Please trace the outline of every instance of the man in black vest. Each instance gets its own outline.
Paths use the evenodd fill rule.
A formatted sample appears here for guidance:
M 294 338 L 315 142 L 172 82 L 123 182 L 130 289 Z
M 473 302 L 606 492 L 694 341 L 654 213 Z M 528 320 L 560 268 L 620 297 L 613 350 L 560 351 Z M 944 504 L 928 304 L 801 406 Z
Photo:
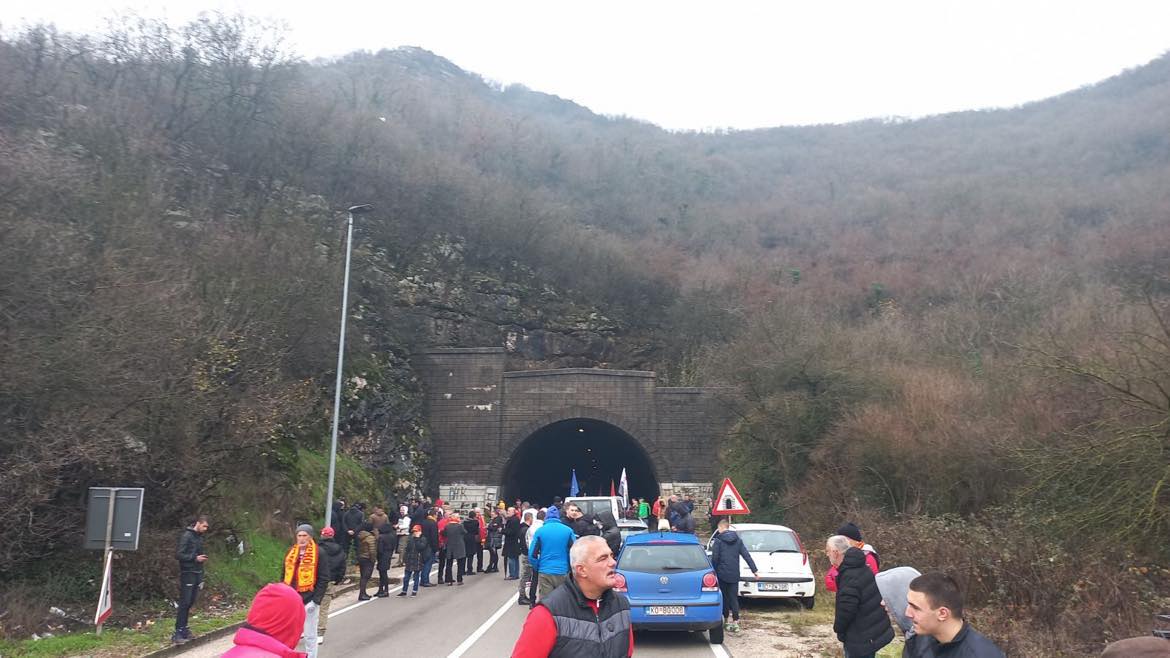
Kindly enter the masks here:
M 882 605 L 882 598 L 873 573 L 866 563 L 865 553 L 851 544 L 849 538 L 836 534 L 827 541 L 826 553 L 831 563 L 838 568 L 836 603 L 833 627 L 838 639 L 843 644 L 846 658 L 873 658 L 878 651 L 893 640 L 894 632 L 887 614 Z
M 628 601 L 625 596 L 614 591 L 616 561 L 605 540 L 601 536 L 591 535 L 577 539 L 570 551 L 571 577 L 541 601 L 529 614 L 513 651 L 512 658 L 628 658 L 633 655 L 634 643 Z

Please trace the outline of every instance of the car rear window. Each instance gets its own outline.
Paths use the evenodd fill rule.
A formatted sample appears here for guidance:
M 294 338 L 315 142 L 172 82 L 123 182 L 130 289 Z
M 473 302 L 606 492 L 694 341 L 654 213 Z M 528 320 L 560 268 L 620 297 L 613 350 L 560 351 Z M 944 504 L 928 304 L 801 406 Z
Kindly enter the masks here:
M 570 503 L 576 505 L 586 517 L 591 517 L 603 512 L 612 512 L 612 503 L 608 500 L 571 500 Z
M 655 573 L 677 571 L 690 571 L 710 568 L 710 564 L 705 553 L 698 544 L 639 544 L 627 546 L 621 555 L 618 568 L 626 571 L 647 572 Z
M 748 550 L 752 552 L 771 552 L 775 551 L 786 552 L 800 552 L 800 548 L 794 533 L 786 531 L 774 530 L 745 530 L 737 532 Z

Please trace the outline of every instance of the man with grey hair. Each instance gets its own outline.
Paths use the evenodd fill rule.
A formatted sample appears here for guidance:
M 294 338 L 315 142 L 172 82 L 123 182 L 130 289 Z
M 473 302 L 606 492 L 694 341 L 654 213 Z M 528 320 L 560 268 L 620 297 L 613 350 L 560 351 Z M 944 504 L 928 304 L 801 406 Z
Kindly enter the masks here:
M 871 658 L 882 648 L 893 640 L 894 632 L 882 603 L 882 598 L 873 573 L 866 563 L 865 553 L 852 545 L 848 537 L 835 534 L 826 541 L 826 555 L 838 571 L 835 615 L 833 627 L 838 639 L 843 645 L 846 658 Z
M 616 580 L 616 561 L 608 545 L 602 537 L 591 535 L 578 539 L 569 550 L 570 577 L 560 586 L 542 599 L 530 612 L 512 653 L 513 658 L 566 658 L 587 656 L 591 658 L 628 658 L 633 655 L 634 642 L 628 601 L 625 596 L 613 590 Z

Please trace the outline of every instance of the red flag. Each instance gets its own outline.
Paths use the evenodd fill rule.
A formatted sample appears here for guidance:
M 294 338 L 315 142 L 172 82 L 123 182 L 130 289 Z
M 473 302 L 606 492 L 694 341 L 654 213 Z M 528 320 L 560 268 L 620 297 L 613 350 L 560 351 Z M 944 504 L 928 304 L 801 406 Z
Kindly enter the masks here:
M 616 491 L 614 482 L 611 478 L 611 489 L 610 496 L 616 496 Z

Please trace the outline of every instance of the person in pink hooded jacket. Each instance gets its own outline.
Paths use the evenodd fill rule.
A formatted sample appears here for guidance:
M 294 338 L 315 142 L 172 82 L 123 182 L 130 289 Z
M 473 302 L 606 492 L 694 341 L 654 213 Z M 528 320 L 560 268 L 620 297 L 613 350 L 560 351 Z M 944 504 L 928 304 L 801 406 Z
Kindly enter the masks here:
M 305 611 L 301 596 L 292 588 L 282 583 L 267 584 L 254 597 L 244 625 L 237 632 L 233 639 L 234 647 L 223 654 L 221 658 L 305 658 L 307 654 L 294 650 L 300 639 L 305 621 Z
M 860 529 L 853 522 L 847 522 L 838 529 L 836 534 L 847 537 L 852 545 L 862 550 L 865 554 L 866 564 L 875 575 L 879 572 L 880 559 L 875 549 L 863 541 Z M 837 566 L 832 566 L 825 574 L 825 584 L 828 591 L 837 592 Z

